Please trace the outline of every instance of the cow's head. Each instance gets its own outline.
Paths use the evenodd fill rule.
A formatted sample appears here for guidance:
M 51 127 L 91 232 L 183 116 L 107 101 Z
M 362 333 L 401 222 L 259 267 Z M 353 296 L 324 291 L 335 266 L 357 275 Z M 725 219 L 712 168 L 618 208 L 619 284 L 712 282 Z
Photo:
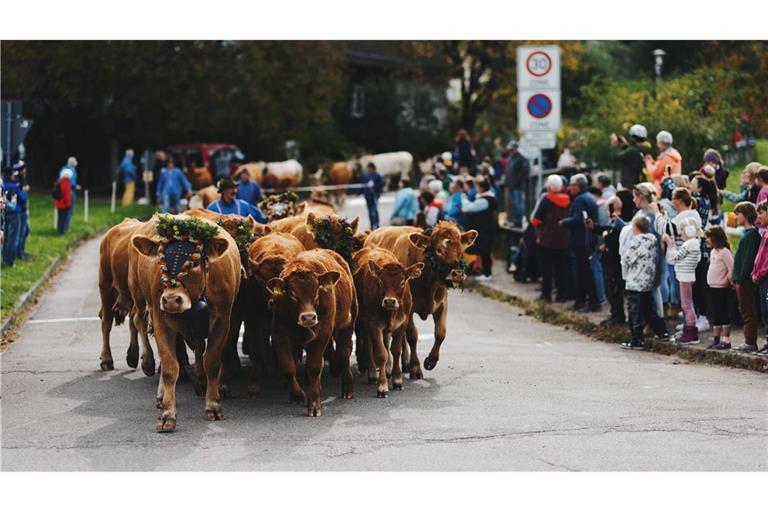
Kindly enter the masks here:
M 339 272 L 333 271 L 326 272 L 318 276 L 307 270 L 297 270 L 288 272 L 286 268 L 281 276 L 270 279 L 267 283 L 267 288 L 275 303 L 287 308 L 288 312 L 295 314 L 299 326 L 310 329 L 316 327 L 319 323 L 318 310 L 320 303 L 320 291 L 331 289 L 340 276 Z
M 419 277 L 424 267 L 424 263 L 419 263 L 406 267 L 399 263 L 388 263 L 383 266 L 378 265 L 375 261 L 369 260 L 368 265 L 368 269 L 371 276 L 377 281 L 382 298 L 381 307 L 387 311 L 393 311 L 397 309 L 402 302 L 408 279 L 415 279 Z
M 478 234 L 476 230 L 470 230 L 462 233 L 454 222 L 439 222 L 432 230 L 421 233 L 412 233 L 409 237 L 410 242 L 434 259 L 439 264 L 453 266 L 462 260 L 464 251 L 473 244 Z M 466 276 L 464 270 L 460 268 L 450 268 L 444 278 L 448 282 L 456 284 L 462 283 Z
M 306 230 L 315 235 L 315 239 L 322 248 L 331 249 L 335 249 L 332 246 L 324 247 L 321 240 L 318 240 L 317 234 L 318 228 L 322 223 L 329 227 L 327 234 L 331 245 L 337 243 L 345 238 L 352 239 L 357 232 L 359 221 L 359 217 L 348 223 L 343 219 L 337 215 L 319 216 L 310 211 L 307 215 Z M 351 233 L 346 231 L 347 226 L 351 229 Z
M 272 278 L 279 277 L 288 260 L 285 256 L 279 255 L 274 255 L 258 261 L 253 258 L 249 258 L 249 275 L 254 278 L 263 282 L 264 283 L 268 283 Z
M 200 299 L 207 284 L 207 277 L 203 260 L 193 265 L 181 280 L 181 285 L 173 285 L 163 286 L 160 282 L 156 283 L 156 288 L 161 289 L 160 302 L 159 306 L 161 311 L 171 314 L 180 314 L 190 309 L 193 301 Z M 141 235 L 134 235 L 131 240 L 133 247 L 142 255 L 153 260 L 158 260 L 158 253 L 160 246 L 160 242 L 151 238 Z M 204 246 L 204 256 L 210 264 L 220 257 L 228 250 L 229 244 L 228 239 L 218 236 L 208 240 Z M 173 264 L 175 271 L 186 260 L 182 258 Z M 166 260 L 170 257 L 166 253 Z

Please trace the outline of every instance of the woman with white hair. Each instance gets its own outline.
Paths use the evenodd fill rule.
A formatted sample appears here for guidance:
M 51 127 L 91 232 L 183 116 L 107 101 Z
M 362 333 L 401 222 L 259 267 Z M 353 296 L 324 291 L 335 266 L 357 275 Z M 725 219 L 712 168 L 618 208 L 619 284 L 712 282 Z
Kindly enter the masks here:
M 65 168 L 60 172 L 60 177 L 55 186 L 55 192 L 58 191 L 57 197 L 54 201 L 54 205 L 58 212 L 57 225 L 58 234 L 65 234 L 69 229 L 72 213 L 72 209 L 74 198 L 74 193 L 72 184 L 73 176 L 73 170 Z
M 77 173 L 76 168 L 78 165 L 77 157 L 71 156 L 67 159 L 67 163 L 59 170 L 58 179 L 62 178 L 64 171 L 68 170 L 72 173 L 69 179 L 72 189 L 71 205 L 69 209 L 70 218 L 74 211 L 76 196 L 76 191 L 81 188 L 77 183 Z M 67 225 L 68 227 L 68 220 Z
M 542 275 L 542 291 L 541 300 L 552 303 L 552 291 L 553 277 L 557 292 L 557 302 L 566 301 L 568 288 L 567 270 L 569 265 L 568 256 L 568 236 L 564 227 L 559 222 L 567 216 L 571 198 L 563 190 L 563 182 L 560 175 L 550 175 L 545 182 L 546 193 L 540 200 L 536 209 L 533 214 L 531 223 L 535 228 Z
M 672 176 L 682 174 L 682 158 L 680 154 L 676 149 L 672 147 L 673 139 L 672 134 L 667 131 L 662 131 L 657 134 L 657 146 L 660 152 L 656 160 L 650 155 L 645 155 L 645 172 L 648 178 L 652 180 L 656 189 L 657 197 L 661 197 L 661 181 L 667 175 Z

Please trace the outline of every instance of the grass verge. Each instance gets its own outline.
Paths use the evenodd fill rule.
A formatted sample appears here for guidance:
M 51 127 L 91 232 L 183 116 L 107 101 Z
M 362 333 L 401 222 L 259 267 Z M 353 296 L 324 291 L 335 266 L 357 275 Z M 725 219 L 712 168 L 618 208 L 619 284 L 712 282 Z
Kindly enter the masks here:
M 30 219 L 31 231 L 27 242 L 26 251 L 29 257 L 29 261 L 16 260 L 13 267 L 2 269 L 0 280 L 0 316 L 4 320 L 14 309 L 20 297 L 34 285 L 60 256 L 65 258 L 79 242 L 90 238 L 126 217 L 146 217 L 153 212 L 153 206 L 142 206 L 135 204 L 127 208 L 118 207 L 113 215 L 110 211 L 110 203 L 108 199 L 101 198 L 91 199 L 89 206 L 89 221 L 85 222 L 83 216 L 84 201 L 82 197 L 78 197 L 74 214 L 72 219 L 70 232 L 60 236 L 53 226 L 54 211 L 51 198 L 47 195 L 33 194 L 30 197 Z
M 561 326 L 567 329 L 571 329 L 598 341 L 617 344 L 628 339 L 628 329 L 623 326 L 604 326 L 593 322 L 585 315 L 569 311 L 564 311 L 538 301 L 531 301 L 479 284 L 467 284 L 467 290 L 491 299 L 517 307 L 523 310 L 525 314 L 545 323 Z M 649 351 L 666 355 L 674 355 L 681 359 L 696 363 L 711 364 L 768 373 L 768 360 L 760 357 L 723 351 L 714 351 L 696 347 L 682 346 L 672 342 L 657 342 L 646 340 Z

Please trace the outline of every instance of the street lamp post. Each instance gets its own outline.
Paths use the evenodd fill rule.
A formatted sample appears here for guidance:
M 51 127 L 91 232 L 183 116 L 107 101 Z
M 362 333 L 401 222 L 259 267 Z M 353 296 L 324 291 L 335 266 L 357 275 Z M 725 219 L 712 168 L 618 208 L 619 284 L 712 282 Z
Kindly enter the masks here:
M 653 91 L 654 99 L 656 98 L 657 90 L 657 85 L 660 79 L 663 65 L 663 59 L 666 54 L 665 50 L 659 49 L 653 50 L 654 62 L 655 77 L 653 87 Z

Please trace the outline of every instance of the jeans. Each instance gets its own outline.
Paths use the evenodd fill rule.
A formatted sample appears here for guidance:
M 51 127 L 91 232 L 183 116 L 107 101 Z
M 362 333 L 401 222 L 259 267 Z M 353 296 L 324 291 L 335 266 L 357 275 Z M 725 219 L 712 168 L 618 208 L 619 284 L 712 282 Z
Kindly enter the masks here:
M 602 304 L 606 301 L 606 298 L 604 282 L 603 269 L 601 259 L 601 253 L 596 249 L 593 253 L 590 259 L 590 264 L 594 277 L 597 300 Z
M 58 216 L 57 229 L 59 234 L 63 234 L 69 231 L 73 208 L 64 208 L 62 209 L 58 209 Z
M 626 292 L 630 326 L 632 341 L 639 342 L 644 342 L 643 331 L 646 323 L 650 325 L 654 333 L 660 337 L 668 335 L 666 325 L 663 319 L 654 313 L 653 309 L 652 298 L 653 292 L 640 292 L 627 290 Z
M 172 208 L 174 214 L 178 214 L 180 207 L 179 200 L 180 202 L 180 197 L 178 194 L 164 193 L 162 198 L 163 200 L 163 213 L 169 213 Z
M 24 260 L 26 259 L 26 253 L 25 249 L 26 245 L 26 240 L 29 235 L 30 231 L 29 219 L 29 215 L 28 211 L 20 214 L 20 222 L 19 231 L 20 229 L 19 237 L 17 253 L 17 258 Z
M 373 199 L 366 198 L 366 202 L 368 210 L 371 229 L 377 229 L 379 226 L 379 214 L 377 204 L 377 200 Z
M 673 265 L 665 262 L 663 266 L 666 270 L 662 277 L 662 285 L 666 284 L 666 286 L 662 286 L 662 299 L 664 303 L 679 305 L 680 303 L 680 295 L 678 283 Z
M 2 249 L 2 260 L 5 265 L 9 266 L 13 266 L 18 252 L 19 237 L 21 232 L 20 226 L 21 222 L 21 214 L 6 212 L 5 217 L 5 228 L 4 241 Z
M 523 189 L 512 189 L 512 198 L 514 205 L 514 223 L 517 225 L 522 225 L 523 218 L 524 212 L 524 208 L 525 194 Z

